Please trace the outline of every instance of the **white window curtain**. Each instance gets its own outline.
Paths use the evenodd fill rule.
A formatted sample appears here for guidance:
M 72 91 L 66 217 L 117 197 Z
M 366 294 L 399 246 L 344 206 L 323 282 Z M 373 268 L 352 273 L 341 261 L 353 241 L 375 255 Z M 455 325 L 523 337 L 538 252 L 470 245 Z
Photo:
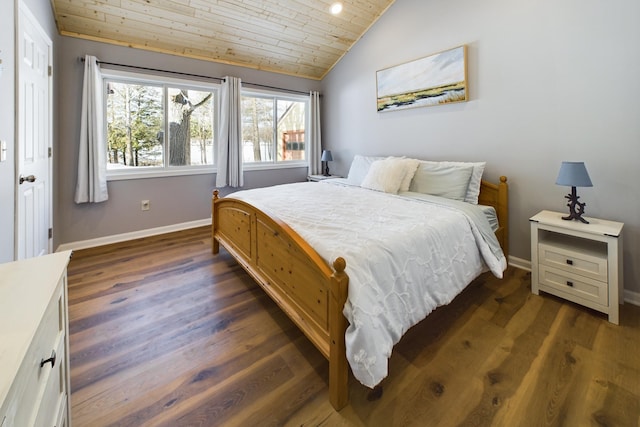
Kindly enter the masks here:
M 102 76 L 95 56 L 85 55 L 80 137 L 79 142 L 79 151 L 75 203 L 96 203 L 106 201 L 108 197 L 106 173 L 106 156 L 107 152 L 106 143 L 106 138 L 103 125 L 104 110 L 103 97 L 103 85 Z
M 241 125 L 241 78 L 226 76 L 221 87 L 220 135 L 218 146 L 216 186 L 221 187 L 227 186 L 234 187 L 243 187 L 243 163 L 242 148 Z
M 321 131 L 320 108 L 320 94 L 316 91 L 310 91 L 310 100 L 309 147 L 309 173 L 313 175 L 322 174 L 321 154 L 322 152 L 321 145 Z

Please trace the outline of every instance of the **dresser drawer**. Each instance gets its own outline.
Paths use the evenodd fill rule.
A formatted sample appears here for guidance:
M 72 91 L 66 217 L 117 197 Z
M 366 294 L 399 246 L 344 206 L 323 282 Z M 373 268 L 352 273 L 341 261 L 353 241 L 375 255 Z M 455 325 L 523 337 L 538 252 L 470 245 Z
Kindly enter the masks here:
M 43 368 L 51 371 L 46 383 L 42 384 L 42 389 L 39 390 L 39 394 L 43 397 L 37 410 L 34 426 L 59 426 L 58 421 L 60 418 L 60 412 L 66 402 L 67 391 L 66 391 L 65 368 L 64 360 L 66 348 L 64 339 L 60 339 L 56 351 L 57 356 L 55 365 L 52 369 L 49 364 Z
M 47 308 L 29 349 L 22 363 L 18 377 L 17 392 L 19 403 L 13 422 L 14 426 L 29 426 L 34 424 L 41 400 L 51 398 L 44 393 L 47 387 L 52 381 L 60 384 L 59 376 L 65 360 L 65 310 L 61 285 L 59 286 L 51 302 Z M 41 367 L 41 361 L 51 358 L 55 350 L 55 366 L 52 367 L 50 362 Z
M 570 273 L 563 270 L 543 265 L 539 265 L 538 274 L 539 272 L 539 283 L 542 290 L 546 290 L 555 294 L 554 290 L 561 292 L 563 297 L 571 300 L 572 296 L 604 306 L 608 306 L 608 288 L 607 283 L 595 280 L 582 276 Z
M 595 280 L 606 282 L 608 278 L 607 261 L 607 257 L 606 253 L 602 254 L 597 251 L 587 251 L 583 249 L 578 249 L 562 244 L 545 242 L 538 245 L 538 253 L 539 263 L 560 269 L 569 273 L 591 278 Z

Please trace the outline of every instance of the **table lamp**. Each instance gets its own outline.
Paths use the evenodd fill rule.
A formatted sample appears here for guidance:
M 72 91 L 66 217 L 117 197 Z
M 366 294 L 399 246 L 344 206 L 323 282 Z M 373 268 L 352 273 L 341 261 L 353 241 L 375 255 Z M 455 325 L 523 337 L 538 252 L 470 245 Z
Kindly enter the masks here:
M 567 205 L 569 208 L 569 215 L 561 218 L 564 220 L 578 220 L 587 224 L 589 222 L 582 217 L 586 203 L 578 202 L 579 196 L 577 196 L 576 187 L 591 187 L 593 186 L 585 166 L 584 162 L 573 162 L 563 161 L 556 181 L 556 185 L 571 186 L 571 193 L 564 197 L 569 201 Z
M 324 170 L 323 175 L 325 176 L 329 176 L 329 169 L 328 162 L 333 160 L 332 155 L 330 150 L 323 150 L 321 158 L 321 162 L 323 162 L 325 166 L 323 169 Z

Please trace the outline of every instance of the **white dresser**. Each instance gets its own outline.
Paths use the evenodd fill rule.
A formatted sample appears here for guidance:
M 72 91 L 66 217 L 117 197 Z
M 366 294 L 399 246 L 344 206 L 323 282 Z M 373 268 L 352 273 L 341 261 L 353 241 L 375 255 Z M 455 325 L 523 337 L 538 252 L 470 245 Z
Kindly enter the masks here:
M 66 269 L 71 255 L 71 250 L 22 261 L 0 264 L 0 427 L 54 426 L 59 427 L 70 426 L 69 407 L 69 367 L 67 285 Z
M 532 289 L 534 294 L 544 291 L 607 314 L 610 322 L 619 324 L 619 306 L 623 301 L 623 276 L 622 255 L 623 239 L 622 235 L 623 223 L 587 217 L 589 224 L 571 220 L 562 220 L 563 213 L 542 211 L 530 219 L 531 231 Z

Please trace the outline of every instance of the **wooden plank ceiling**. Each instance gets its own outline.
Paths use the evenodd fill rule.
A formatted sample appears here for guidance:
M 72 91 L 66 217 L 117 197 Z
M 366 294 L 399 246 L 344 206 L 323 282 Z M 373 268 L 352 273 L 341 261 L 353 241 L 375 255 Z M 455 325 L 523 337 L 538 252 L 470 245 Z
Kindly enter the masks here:
M 343 10 L 339 15 L 332 15 L 329 8 L 336 0 L 51 0 L 59 32 L 63 35 L 200 59 L 321 80 L 325 75 L 387 9 L 395 0 L 342 0 Z

